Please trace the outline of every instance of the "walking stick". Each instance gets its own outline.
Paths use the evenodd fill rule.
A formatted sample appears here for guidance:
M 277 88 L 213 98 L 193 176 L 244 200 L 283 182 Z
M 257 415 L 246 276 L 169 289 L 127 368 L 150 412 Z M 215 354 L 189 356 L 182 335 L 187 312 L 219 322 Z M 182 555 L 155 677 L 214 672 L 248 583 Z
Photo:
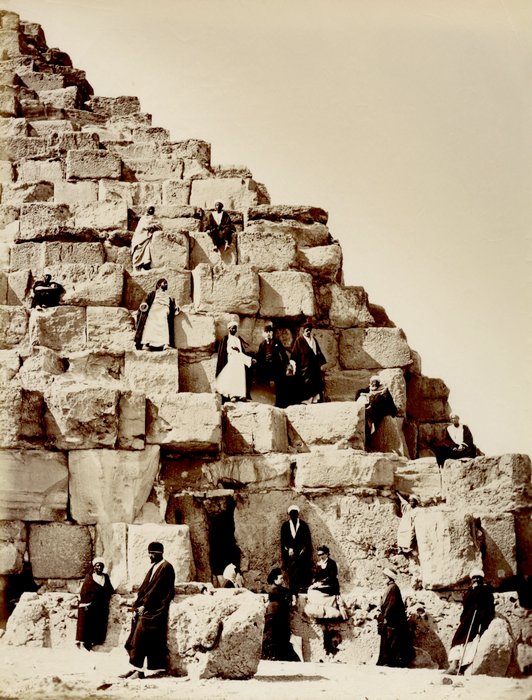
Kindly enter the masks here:
M 470 634 L 476 617 L 477 611 L 478 610 L 475 610 L 469 628 L 464 645 L 463 645 L 458 668 L 458 673 L 460 673 L 460 671 L 465 653 L 466 647 L 469 641 Z

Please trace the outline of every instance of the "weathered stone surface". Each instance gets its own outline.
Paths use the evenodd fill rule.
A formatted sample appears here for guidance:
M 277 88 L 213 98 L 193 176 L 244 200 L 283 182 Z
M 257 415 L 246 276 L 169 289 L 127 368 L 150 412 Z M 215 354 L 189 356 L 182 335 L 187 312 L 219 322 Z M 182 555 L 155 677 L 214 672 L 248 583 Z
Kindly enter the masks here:
M 73 450 L 115 446 L 118 434 L 117 410 L 120 390 L 106 386 L 61 382 L 56 380 L 45 394 L 47 409 L 45 419 L 48 437 L 57 448 Z
M 60 133 L 71 133 L 75 131 L 73 123 L 64 119 L 51 119 L 47 120 L 34 120 L 29 123 L 30 127 L 31 135 L 36 136 L 53 136 Z M 43 89 L 60 89 L 63 85 L 59 85 L 51 87 L 39 86 Z M 64 76 L 56 75 L 51 74 L 51 77 L 64 81 Z
M 301 315 L 313 317 L 315 311 L 313 286 L 311 276 L 307 273 L 291 271 L 283 271 L 279 272 L 259 273 L 260 285 L 260 316 L 265 317 L 296 317 Z
M 279 230 L 267 231 L 260 227 L 256 231 L 254 226 L 250 225 L 238 234 L 237 242 L 238 258 L 239 264 L 247 264 L 257 270 L 266 271 L 287 270 L 296 265 L 297 248 L 293 237 L 288 232 Z
M 314 329 L 313 335 L 315 336 L 326 359 L 326 363 L 322 367 L 322 371 L 329 371 L 336 367 L 338 362 L 338 344 L 335 331 L 322 329 Z
M 39 182 L 38 183 L 16 184 L 13 185 L 8 183 L 2 185 L 2 202 L 19 206 L 24 203 L 31 202 L 45 202 L 53 200 L 54 187 L 52 183 Z
M 43 393 L 54 379 L 57 376 L 65 372 L 65 365 L 59 356 L 56 352 L 45 347 L 34 347 L 31 354 L 25 358 L 18 375 L 19 380 L 23 389 L 30 391 L 34 391 Z
M 475 546 L 472 536 L 472 519 L 470 515 L 454 512 L 449 509 L 436 507 L 420 509 L 417 513 L 415 523 L 415 530 L 419 553 L 420 571 L 424 588 L 434 589 L 451 588 L 466 581 L 472 567 L 482 567 L 482 557 L 480 552 Z
M 482 674 L 490 676 L 496 676 L 505 677 L 508 670 L 514 651 L 515 644 L 509 622 L 503 617 L 496 616 L 487 629 L 481 636 L 473 662 L 466 671 L 466 675 L 477 675 Z
M 228 313 L 255 314 L 259 308 L 259 280 L 256 272 L 248 266 L 234 266 L 223 269 L 212 270 L 207 264 L 200 264 L 193 270 L 194 290 L 194 303 L 196 310 L 200 312 L 217 311 L 223 311 Z
M 68 472 L 66 458 L 62 453 L 37 450 L 3 450 L 0 454 L 0 470 L 2 487 L 0 491 L 0 518 L 7 520 L 43 521 L 48 520 L 63 520 L 66 515 L 68 480 Z
M 9 263 L 9 268 L 10 272 L 30 269 L 37 270 L 42 264 L 42 243 L 22 243 L 10 246 Z
M 305 224 L 321 223 L 326 224 L 328 219 L 328 215 L 326 211 L 317 207 L 281 205 L 261 205 L 249 208 L 248 217 L 249 221 L 259 219 L 277 222 L 287 219 L 296 221 Z
M 397 456 L 378 453 L 368 454 L 360 451 L 349 449 L 338 450 L 321 448 L 311 452 L 297 455 L 296 460 L 295 487 L 299 489 L 310 488 L 328 488 L 367 487 L 374 488 L 391 486 L 394 479 L 394 470 L 404 464 L 405 460 Z
M 0 522 L 0 575 L 17 574 L 22 571 L 23 560 L 23 556 L 26 549 L 26 528 L 24 523 L 19 520 L 4 520 Z
M 193 269 L 202 264 L 208 264 L 210 267 L 219 266 L 221 257 L 218 251 L 214 250 L 212 240 L 207 232 L 193 231 L 190 234 L 190 268 Z M 229 256 L 229 253 L 224 253 L 224 257 Z
M 78 92 L 78 88 L 75 86 L 68 86 L 70 87 L 48 90 L 39 90 L 39 100 L 46 106 L 58 110 L 64 109 L 69 110 L 76 109 L 79 103 Z
M 215 333 L 215 324 L 214 317 L 210 315 L 191 313 L 183 311 L 175 317 L 175 345 L 178 350 L 185 351 L 189 354 L 196 352 L 209 353 L 213 351 L 216 338 Z
M 121 392 L 119 403 L 118 432 L 118 441 L 117 445 L 119 449 L 130 449 L 139 450 L 144 449 L 145 444 L 146 422 L 146 399 L 144 394 L 140 392 L 131 391 Z
M 9 273 L 8 278 L 7 299 L 7 303 L 12 306 L 25 305 L 26 300 L 29 298 L 31 287 L 31 272 L 30 269 Z
M 63 264 L 70 264 L 75 263 L 87 265 L 102 265 L 105 261 L 105 254 L 104 249 L 101 243 L 71 242 L 45 242 L 40 244 L 42 253 L 41 265 L 45 267 L 51 265 L 62 263 Z M 17 248 L 25 246 L 38 246 L 39 244 L 30 243 L 14 246 Z
M 38 524 L 30 524 L 29 531 L 29 549 L 34 578 L 51 578 L 74 579 L 83 577 L 89 569 L 92 556 L 92 543 L 89 527 L 60 523 Z
M 223 409 L 223 436 L 225 452 L 229 454 L 240 454 L 278 452 L 288 452 L 288 444 L 286 417 L 282 409 L 252 402 L 251 403 L 226 404 Z
M 162 185 L 162 202 L 166 205 L 188 205 L 190 202 L 190 180 L 166 180 Z
M 107 350 L 97 350 L 86 350 L 79 352 L 70 352 L 68 355 L 68 372 L 65 378 L 65 385 L 76 383 L 84 383 L 94 381 L 92 385 L 103 386 L 116 386 L 115 380 L 122 378 L 124 359 L 123 353 Z
M 147 552 L 148 544 L 153 541 L 160 541 L 164 546 L 164 558 L 171 563 L 174 568 L 176 577 L 176 583 L 189 581 L 193 580 L 194 568 L 189 529 L 187 525 L 149 524 L 129 525 L 127 547 L 128 579 L 131 586 L 137 588 L 142 582 L 150 565 Z
M 336 402 L 308 405 L 294 405 L 285 409 L 288 422 L 290 443 L 297 451 L 304 452 L 313 446 L 334 444 L 343 448 L 364 449 L 364 411 L 363 407 L 353 402 Z
M 53 183 L 59 185 L 63 177 L 63 171 L 60 159 L 23 159 L 17 163 L 17 183 L 27 183 L 43 181 Z
M 129 309 L 136 311 L 149 293 L 154 290 L 158 279 L 164 277 L 168 282 L 168 291 L 171 297 L 175 298 L 176 305 L 180 307 L 185 306 L 191 303 L 192 281 L 190 272 L 163 268 L 139 272 L 127 273 L 125 278 L 124 297 L 124 306 Z
M 467 460 L 448 460 L 443 471 L 443 476 L 448 505 L 453 508 L 468 507 L 476 510 L 485 509 L 495 514 L 529 504 L 531 464 L 529 456 L 518 454 L 506 454 L 496 457 L 479 457 Z
M 24 593 L 8 621 L 4 641 L 7 644 L 15 646 L 41 647 L 45 646 L 48 629 L 48 619 L 42 597 L 35 593 Z
M 134 175 L 134 178 L 140 181 L 157 181 L 171 179 L 180 179 L 183 174 L 183 161 L 177 158 L 167 157 L 158 155 L 156 158 L 149 158 L 127 159 L 127 163 L 124 164 L 124 169 L 128 176 Z
M 45 346 L 54 350 L 66 352 L 71 351 L 78 351 L 84 349 L 86 345 L 86 311 L 85 307 L 59 306 L 46 309 L 32 311 L 30 319 L 30 337 L 32 345 L 38 345 Z
M 234 209 L 244 211 L 249 207 L 259 203 L 260 193 L 254 180 L 247 178 L 236 177 L 232 178 L 220 178 L 194 179 L 191 183 L 190 204 L 205 208 L 212 208 L 215 201 L 222 200 L 225 209 Z
M 99 113 L 103 114 L 108 117 L 115 115 L 122 116 L 140 111 L 140 102 L 137 96 L 132 96 L 104 97 L 98 96 L 92 96 L 90 100 L 90 105 L 93 111 Z
M 300 249 L 298 257 L 298 267 L 309 273 L 314 277 L 322 281 L 329 281 L 334 282 L 337 278 L 342 266 L 342 250 L 339 244 L 334 244 Z
M 54 201 L 58 203 L 75 204 L 79 202 L 86 203 L 95 203 L 98 199 L 98 183 L 91 181 L 86 181 L 66 182 L 55 182 L 53 195 Z
M 146 439 L 147 444 L 157 444 L 185 452 L 192 452 L 201 451 L 216 452 L 220 449 L 221 433 L 221 417 L 219 401 L 214 394 L 181 393 L 173 395 L 150 399 L 148 403 L 148 419 Z
M 20 227 L 17 236 L 17 240 L 21 241 L 42 240 L 47 238 L 51 238 L 66 227 L 70 227 L 74 226 L 74 218 L 67 204 L 57 204 L 36 202 L 23 204 L 20 213 Z
M 400 367 L 408 366 L 411 361 L 410 351 L 403 330 L 392 328 L 362 328 L 360 329 L 348 329 L 341 332 L 339 341 L 340 363 L 344 369 L 366 369 Z
M 495 515 L 481 514 L 481 525 L 485 540 L 484 569 L 486 580 L 494 586 L 498 586 L 503 580 L 517 573 L 516 554 L 516 534 L 513 514 L 509 513 Z
M 21 364 L 21 359 L 18 353 L 13 350 L 0 350 L 0 382 L 4 383 L 8 382 L 18 374 Z
M 114 229 L 127 229 L 128 216 L 126 203 L 123 201 L 101 201 L 97 202 L 81 202 L 73 206 L 75 225 L 80 228 L 95 229 L 104 231 Z
M 135 328 L 132 315 L 128 310 L 121 307 L 95 306 L 88 306 L 86 312 L 87 334 L 87 347 L 94 348 L 109 349 L 115 351 L 125 351 L 134 350 L 134 342 Z
M 234 485 L 245 486 L 252 489 L 277 488 L 288 488 L 290 485 L 293 457 L 286 454 L 271 453 L 263 455 L 242 455 L 226 456 L 222 459 L 204 464 L 202 471 L 209 485 L 213 488 L 222 488 Z
M 336 284 L 330 284 L 328 288 L 330 295 L 329 317 L 332 325 L 339 328 L 366 327 L 374 323 L 373 317 L 368 307 L 368 296 L 363 287 L 350 286 L 346 287 Z
M 104 150 L 80 149 L 82 150 L 68 150 L 66 160 L 66 176 L 68 180 L 87 179 L 98 179 L 102 178 L 115 179 L 119 179 L 121 175 L 121 160 L 116 155 Z
M 190 358 L 181 352 L 179 359 L 179 390 L 182 392 L 209 393 L 215 391 L 215 375 L 217 360 L 217 355 L 201 357 L 194 357 Z
M 48 265 L 47 269 L 53 280 L 61 284 L 65 290 L 62 300 L 62 304 L 76 306 L 117 306 L 121 303 L 124 281 L 124 272 L 122 266 L 111 263 L 106 263 L 94 265 L 87 265 L 79 263 L 58 263 Z
M 39 443 L 43 437 L 41 420 L 43 411 L 42 396 L 35 392 L 26 391 L 22 388 L 19 379 L 15 379 L 0 385 L 0 448 L 32 447 Z
M 148 446 L 142 451 L 108 450 L 80 450 L 69 453 L 69 485 L 70 507 L 72 519 L 79 524 L 92 524 L 106 522 L 133 522 L 147 499 L 159 470 L 159 446 Z
M 94 554 L 104 558 L 106 565 L 106 570 L 110 577 L 113 586 L 116 592 L 121 593 L 126 592 L 129 588 L 127 575 L 127 531 L 128 527 L 126 523 L 98 523 L 95 528 L 95 533 Z
M 394 489 L 398 491 L 403 495 L 410 494 L 416 495 L 421 501 L 427 501 L 441 497 L 441 484 L 440 471 L 437 465 L 435 458 L 431 457 L 412 460 L 398 466 L 395 473 L 394 484 Z
M 169 269 L 176 269 L 180 270 L 188 268 L 189 254 L 189 242 L 188 235 L 184 232 L 168 232 L 164 231 L 156 231 L 153 235 L 152 242 L 150 247 L 153 267 L 165 267 Z
M 28 136 L 29 128 L 27 120 L 23 118 L 18 118 L 13 117 L 9 118 L 4 118 L 0 124 L 0 138 L 21 137 Z M 7 160 L 2 162 L 7 163 Z M 9 181 L 11 181 L 10 177 Z
M 177 351 L 171 350 L 154 353 L 143 351 L 136 351 L 126 352 L 124 362 L 124 378 L 126 386 L 133 390 L 140 392 L 156 403 L 166 397 L 172 397 L 177 393 L 179 384 Z
M 0 305 L 0 348 L 4 349 L 14 347 L 20 345 L 26 337 L 28 325 L 28 314 L 24 308 L 17 306 Z

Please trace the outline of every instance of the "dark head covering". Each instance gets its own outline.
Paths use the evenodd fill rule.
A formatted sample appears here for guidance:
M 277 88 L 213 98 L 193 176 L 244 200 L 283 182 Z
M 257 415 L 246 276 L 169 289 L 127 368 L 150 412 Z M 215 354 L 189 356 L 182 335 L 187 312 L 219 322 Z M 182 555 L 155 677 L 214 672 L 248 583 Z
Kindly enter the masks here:
M 167 282 L 167 279 L 165 278 L 161 278 L 157 281 L 156 285 L 156 289 L 160 288 L 163 282 Z
M 155 213 L 155 207 L 153 206 L 149 206 L 147 210 L 147 214 L 152 215 Z
M 313 328 L 313 324 L 311 320 L 308 320 L 303 324 L 302 328 L 304 329 L 308 328 L 312 329 Z
M 271 585 L 275 582 L 276 578 L 281 574 L 282 574 L 282 569 L 278 567 L 272 569 L 268 575 L 267 579 L 267 583 Z
M 272 324 L 268 324 L 264 326 L 264 331 L 267 332 L 273 331 L 273 326 Z
M 162 543 L 158 542 L 151 542 L 148 546 L 148 552 L 158 552 L 163 553 L 164 551 L 164 547 Z
M 329 549 L 326 545 L 322 545 L 317 548 L 317 551 L 328 555 L 330 554 L 330 550 Z

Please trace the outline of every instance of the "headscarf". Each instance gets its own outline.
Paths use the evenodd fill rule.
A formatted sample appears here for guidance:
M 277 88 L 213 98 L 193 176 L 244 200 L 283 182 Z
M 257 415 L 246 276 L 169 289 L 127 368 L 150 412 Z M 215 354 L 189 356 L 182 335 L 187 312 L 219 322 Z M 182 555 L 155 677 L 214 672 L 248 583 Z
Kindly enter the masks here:
M 237 572 L 236 567 L 233 563 L 229 563 L 225 568 L 222 575 L 226 580 L 230 580 L 231 582 L 235 583 L 236 578 L 237 576 Z

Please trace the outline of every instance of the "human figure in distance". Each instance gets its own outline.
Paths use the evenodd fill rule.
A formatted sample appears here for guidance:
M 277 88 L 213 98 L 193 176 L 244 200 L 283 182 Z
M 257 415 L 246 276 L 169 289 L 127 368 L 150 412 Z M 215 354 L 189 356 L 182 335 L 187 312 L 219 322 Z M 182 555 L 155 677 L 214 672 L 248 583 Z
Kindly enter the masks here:
M 301 520 L 299 516 L 300 510 L 297 505 L 291 504 L 288 509 L 289 519 L 282 523 L 280 533 L 281 555 L 284 570 L 287 574 L 289 587 L 293 597 L 306 591 L 310 582 L 312 573 L 312 550 L 310 529 L 305 521 Z
M 376 432 L 387 415 L 393 418 L 397 415 L 397 409 L 389 390 L 381 381 L 379 377 L 375 375 L 370 378 L 369 387 L 360 390 L 356 393 L 355 400 L 358 400 L 362 396 L 365 402 L 365 443 L 367 449 L 371 447 L 372 437 Z
M 279 339 L 275 337 L 273 324 L 269 323 L 265 325 L 263 333 L 263 339 L 259 346 L 256 358 L 257 359 L 256 374 L 258 383 L 268 387 L 273 387 L 275 392 L 275 406 L 285 408 L 288 404 L 288 400 L 286 388 L 287 382 L 287 369 L 290 365 L 287 351 Z
M 262 647 L 262 658 L 280 661 L 299 661 L 300 659 L 291 643 L 290 612 L 292 597 L 290 590 L 285 587 L 282 569 L 277 567 L 271 570 L 267 578 L 268 588 L 268 604 L 265 614 L 265 620 Z
M 255 363 L 255 359 L 245 352 L 246 344 L 238 334 L 238 323 L 237 319 L 231 319 L 227 325 L 228 332 L 219 345 L 216 371 L 215 388 L 222 398 L 222 402 L 229 401 L 233 402 L 246 401 L 249 396 L 249 382 L 247 374 L 247 370 Z
M 124 646 L 129 654 L 129 659 L 132 669 L 120 677 L 127 678 L 145 678 L 143 667 L 147 661 L 147 669 L 158 675 L 165 673 L 167 666 L 167 631 L 168 615 L 170 604 L 174 597 L 175 572 L 173 566 L 163 558 L 164 548 L 163 544 L 159 542 L 151 542 L 148 547 L 148 553 L 151 565 L 139 589 L 133 608 L 134 612 L 130 634 Z
M 294 370 L 297 395 L 296 403 L 308 404 L 322 402 L 323 398 L 324 385 L 321 368 L 327 361 L 321 350 L 318 342 L 313 333 L 313 323 L 309 320 L 303 325 L 301 333 L 296 339 L 292 348 L 290 361 Z
M 150 206 L 144 215 L 139 220 L 131 241 L 131 246 L 132 264 L 136 270 L 147 270 L 151 268 L 152 259 L 151 252 L 151 246 L 153 234 L 156 231 L 161 230 L 161 226 L 155 216 L 155 206 Z
M 157 351 L 165 350 L 174 346 L 174 317 L 181 310 L 176 305 L 174 299 L 168 295 L 168 283 L 166 279 L 162 278 L 157 281 L 155 290 L 149 293 L 145 300 L 140 306 L 138 312 L 135 337 L 135 344 L 138 349 Z
M 412 637 L 401 592 L 396 582 L 397 572 L 390 568 L 384 568 L 383 573 L 387 581 L 387 587 L 382 598 L 377 622 L 380 639 L 379 655 L 377 665 L 396 667 L 406 667 L 413 659 L 415 655 Z
M 442 444 L 431 445 L 431 449 L 434 451 L 437 461 L 439 467 L 442 467 L 447 459 L 474 458 L 477 453 L 477 449 L 474 443 L 473 437 L 471 432 L 467 425 L 460 423 L 460 418 L 455 412 L 450 415 L 451 423 L 447 426 L 444 440 Z
M 230 216 L 224 209 L 224 205 L 221 201 L 217 201 L 214 206 L 214 210 L 209 213 L 207 224 L 207 231 L 211 239 L 214 251 L 219 253 L 221 262 L 227 264 L 234 264 L 236 261 L 236 255 L 233 242 L 233 236 L 235 232 L 235 228 Z
M 321 545 L 317 550 L 317 564 L 315 568 L 312 584 L 309 586 L 309 590 L 316 590 L 328 596 L 337 596 L 340 592 L 338 577 L 338 568 L 336 563 L 330 556 L 330 549 L 325 545 Z
M 51 274 L 45 273 L 42 280 L 38 280 L 33 284 L 32 293 L 31 308 L 35 308 L 39 310 L 45 308 L 54 307 L 60 305 L 60 297 L 65 291 L 61 284 L 52 281 Z
M 106 639 L 109 610 L 109 603 L 114 590 L 107 573 L 103 572 L 106 564 L 102 558 L 98 557 L 93 560 L 93 571 L 85 577 L 80 591 L 76 635 L 76 643 L 79 649 L 82 645 L 88 652 L 96 645 L 103 644 Z

